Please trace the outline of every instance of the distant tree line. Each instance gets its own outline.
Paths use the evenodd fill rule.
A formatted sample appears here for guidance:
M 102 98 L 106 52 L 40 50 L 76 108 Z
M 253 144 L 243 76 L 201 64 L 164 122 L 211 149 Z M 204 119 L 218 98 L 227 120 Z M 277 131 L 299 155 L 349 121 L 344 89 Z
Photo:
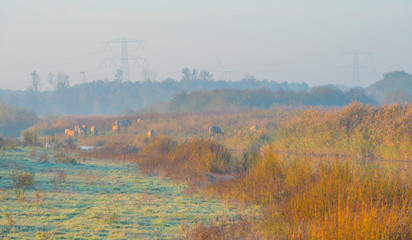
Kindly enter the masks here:
M 207 111 L 235 111 L 256 108 L 265 109 L 280 105 L 288 105 L 299 106 L 303 105 L 332 107 L 333 106 L 343 106 L 355 101 L 367 104 L 375 105 L 376 101 L 372 97 L 365 95 L 365 90 L 360 88 L 354 88 L 347 91 L 343 91 L 331 85 L 310 89 L 312 90 L 299 92 L 289 91 L 285 91 L 281 89 L 274 91 L 267 89 L 244 90 L 234 89 L 223 89 L 211 91 L 203 91 L 193 92 L 189 94 L 186 92 L 181 92 L 174 95 L 170 102 L 169 107 L 170 111 L 196 112 Z
M 39 77 L 35 71 L 31 73 L 32 80 L 30 85 L 26 91 L 14 90 L 0 90 L 0 100 L 8 103 L 14 106 L 26 107 L 34 110 L 40 115 L 51 113 L 56 114 L 71 114 L 92 115 L 115 114 L 127 114 L 139 109 L 148 108 L 155 103 L 160 102 L 167 102 L 177 93 L 183 91 L 190 93 L 196 91 L 208 91 L 225 88 L 230 89 L 258 89 L 265 88 L 274 91 L 281 89 L 288 91 L 306 91 L 310 89 L 306 83 L 278 83 L 274 81 L 262 80 L 257 80 L 252 76 L 248 76 L 241 80 L 235 82 L 223 81 L 215 81 L 210 73 L 204 70 L 200 71 L 194 69 L 190 70 L 186 68 L 182 70 L 182 77 L 180 81 L 170 78 L 160 82 L 152 81 L 148 79 L 142 82 L 120 81 L 121 77 L 121 73 L 117 74 L 115 80 L 109 81 L 108 79 L 79 84 L 71 86 L 68 74 L 60 73 L 55 74 L 51 73 L 48 76 L 48 82 L 53 89 L 46 91 L 39 91 Z
M 38 119 L 34 111 L 30 110 L 26 108 L 16 107 L 11 106 L 6 103 L 0 102 L 0 137 L 4 137 L 8 136 L 12 134 L 15 136 L 19 136 L 21 131 L 26 128 L 34 124 Z
M 391 72 L 384 75 L 384 79 L 364 89 L 360 88 L 343 91 L 332 85 L 312 88 L 305 83 L 292 83 L 258 80 L 250 75 L 239 81 L 215 81 L 209 71 L 184 68 L 180 81 L 170 78 L 160 82 L 148 79 L 142 82 L 120 81 L 122 74 L 120 69 L 112 82 L 107 79 L 74 85 L 70 84 L 69 75 L 62 73 L 51 73 L 46 77 L 52 89 L 45 91 L 39 91 L 40 77 L 34 70 L 31 74 L 30 86 L 25 90 L 0 90 L 0 101 L 6 102 L 11 106 L 17 106 L 34 110 L 38 115 L 53 114 L 103 115 L 124 114 L 131 114 L 135 111 L 143 109 L 158 110 L 153 104 L 171 101 L 169 105 L 163 104 L 160 110 L 167 111 L 213 111 L 236 110 L 251 108 L 267 108 L 278 105 L 304 105 L 341 106 L 356 100 L 366 104 L 377 104 L 390 103 L 400 101 L 410 101 L 412 94 L 412 79 L 411 75 L 402 71 Z
M 399 102 L 403 103 L 407 102 L 412 103 L 412 75 L 403 71 L 393 71 L 388 73 L 384 74 L 383 79 L 375 83 L 370 85 L 366 90 L 367 94 L 374 97 L 379 104 L 391 104 Z

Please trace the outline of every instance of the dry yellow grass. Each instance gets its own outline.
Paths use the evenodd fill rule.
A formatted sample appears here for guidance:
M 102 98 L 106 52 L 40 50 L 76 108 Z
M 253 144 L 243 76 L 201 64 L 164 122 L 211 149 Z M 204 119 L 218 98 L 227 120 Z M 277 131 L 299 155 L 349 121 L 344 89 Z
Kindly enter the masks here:
M 412 239 L 412 175 L 408 174 L 401 174 L 397 171 L 389 171 L 377 165 L 371 164 L 357 164 L 346 159 L 322 160 L 300 157 L 290 159 L 285 156 L 278 156 L 270 150 L 267 154 L 260 158 L 255 166 L 242 178 L 218 184 L 207 189 L 209 193 L 217 194 L 223 198 L 260 204 L 265 207 L 262 219 L 265 231 L 268 236 L 276 236 L 286 239 Z
M 281 146 L 286 150 L 309 153 L 326 154 L 336 154 L 369 159 L 412 160 L 412 104 L 398 105 L 386 105 L 382 107 L 374 107 L 355 102 L 341 109 L 332 109 L 328 110 L 317 108 L 312 108 L 305 111 L 301 114 L 290 117 L 287 121 L 283 121 L 277 134 L 275 143 Z

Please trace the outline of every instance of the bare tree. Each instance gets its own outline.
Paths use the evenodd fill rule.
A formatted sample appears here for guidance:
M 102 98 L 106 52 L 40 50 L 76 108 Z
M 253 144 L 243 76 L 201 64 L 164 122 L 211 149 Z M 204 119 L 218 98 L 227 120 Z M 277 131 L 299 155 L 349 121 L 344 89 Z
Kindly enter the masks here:
M 201 70 L 199 76 L 200 79 L 203 80 L 212 81 L 213 79 L 213 75 L 209 72 L 206 70 Z
M 57 84 L 57 90 L 62 90 L 68 88 L 70 88 L 69 75 L 67 74 L 65 74 L 61 72 L 58 73 Z
M 29 86 L 29 90 L 33 91 L 36 96 L 38 95 L 38 90 L 40 83 L 40 76 L 36 73 L 38 72 L 34 71 L 31 74 L 32 79 L 31 80 L 31 85 Z
M 49 72 L 48 77 L 48 81 L 51 86 L 52 86 L 53 90 L 57 89 L 56 88 L 54 78 L 54 74 L 51 72 Z
M 197 76 L 198 70 L 193 68 L 191 72 L 189 68 L 185 68 L 181 70 L 183 75 L 181 80 L 184 81 L 190 81 L 197 80 L 198 77 Z
M 53 90 L 62 90 L 70 87 L 69 75 L 61 72 L 58 72 L 57 77 L 57 79 L 54 78 L 54 74 L 50 72 L 48 75 L 48 80 L 51 85 L 53 88 Z

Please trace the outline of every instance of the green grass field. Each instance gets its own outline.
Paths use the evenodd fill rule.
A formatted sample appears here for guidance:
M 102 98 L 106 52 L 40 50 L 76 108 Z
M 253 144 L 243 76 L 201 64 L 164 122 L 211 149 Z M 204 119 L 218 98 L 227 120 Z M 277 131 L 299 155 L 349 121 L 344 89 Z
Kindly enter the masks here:
M 56 163 L 51 153 L 46 149 L 38 148 L 18 148 L 14 150 L 1 150 L 0 155 L 0 238 L 5 239 L 83 239 L 155 239 L 174 239 L 182 236 L 182 222 L 189 227 L 200 222 L 205 222 L 216 217 L 226 216 L 230 218 L 235 218 L 240 215 L 257 213 L 257 209 L 251 208 L 246 209 L 226 205 L 214 199 L 189 196 L 185 193 L 186 185 L 174 183 L 167 179 L 143 176 L 139 173 L 137 165 L 98 161 L 86 160 L 74 165 Z M 26 169 L 31 172 L 35 172 L 34 185 L 26 190 L 23 198 L 18 199 L 13 186 L 13 182 L 10 176 L 11 169 Z M 40 162 L 39 157 L 43 152 L 49 157 L 48 162 Z M 28 154 L 35 149 L 36 155 Z

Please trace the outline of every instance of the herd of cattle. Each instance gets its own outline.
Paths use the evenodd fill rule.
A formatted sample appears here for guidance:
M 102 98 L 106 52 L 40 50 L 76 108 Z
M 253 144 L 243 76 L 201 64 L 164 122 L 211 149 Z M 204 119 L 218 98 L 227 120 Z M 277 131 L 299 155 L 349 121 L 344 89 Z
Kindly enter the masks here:
M 87 125 L 75 125 L 73 130 L 69 129 L 65 129 L 65 134 L 70 137 L 74 137 L 77 135 L 87 135 L 87 129 L 88 129 Z M 112 125 L 112 131 L 115 133 L 120 133 L 121 129 L 125 130 L 133 123 L 129 120 L 116 120 Z M 209 133 L 212 138 L 219 135 L 224 137 L 224 134 L 222 130 L 219 126 L 211 126 L 209 129 Z M 98 131 L 97 126 L 93 125 L 90 127 L 90 131 L 93 136 L 97 136 L 98 135 Z M 153 129 L 150 129 L 147 134 L 147 138 L 151 139 L 155 137 L 156 133 Z M 258 130 L 258 126 L 256 125 L 251 125 L 249 129 L 252 131 L 256 131 Z M 138 118 L 138 122 L 142 121 Z
M 65 134 L 70 137 L 75 137 L 78 135 L 82 135 L 84 136 L 88 134 L 87 129 L 88 129 L 87 125 L 75 125 L 73 130 L 71 129 L 65 129 Z M 121 129 L 125 130 L 133 123 L 129 120 L 116 120 L 112 125 L 112 131 L 115 133 L 120 133 Z M 93 136 L 97 136 L 98 134 L 98 128 L 94 125 L 90 126 L 90 131 Z M 152 139 L 156 135 L 155 131 L 151 129 L 151 130 L 148 131 L 147 135 L 149 139 Z M 141 119 L 138 119 L 138 122 L 141 122 Z
M 74 128 L 74 130 L 69 129 L 65 129 L 65 134 L 71 137 L 75 137 L 77 135 L 87 135 L 87 125 L 75 125 Z M 90 129 L 92 135 L 97 136 L 98 134 L 98 130 L 96 126 L 94 125 L 92 125 Z

